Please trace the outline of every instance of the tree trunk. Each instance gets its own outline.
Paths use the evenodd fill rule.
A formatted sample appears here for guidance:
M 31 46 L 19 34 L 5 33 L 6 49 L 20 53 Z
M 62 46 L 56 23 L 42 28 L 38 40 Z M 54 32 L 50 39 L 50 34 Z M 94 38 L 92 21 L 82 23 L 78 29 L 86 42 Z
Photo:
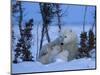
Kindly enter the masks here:
M 42 8 L 43 7 L 41 3 L 39 4 L 42 17 L 43 22 L 42 33 L 40 43 L 40 51 L 42 47 L 43 39 L 45 34 L 45 30 L 46 32 L 47 37 L 49 43 L 50 41 L 50 39 L 48 33 L 47 27 L 48 25 L 47 26 L 45 22 L 46 22 L 45 14 L 42 12 L 44 12 Z
M 93 32 L 94 27 L 96 24 L 96 9 L 95 7 L 94 18 L 94 22 L 91 29 L 92 29 Z
M 41 51 L 43 40 L 44 36 L 44 32 L 45 28 L 43 24 L 42 31 L 42 33 L 40 43 L 40 49 Z
M 38 41 L 39 40 L 38 35 L 38 24 L 37 26 L 37 50 L 36 57 L 36 61 L 38 59 L 39 53 Z
M 83 32 L 85 32 L 85 22 L 87 9 L 87 6 L 85 6 L 84 15 L 83 27 Z
M 59 6 L 60 5 L 56 4 L 56 11 L 57 9 L 56 13 L 58 18 L 58 25 L 60 31 L 61 29 L 61 24 L 60 15 L 60 11 Z
M 48 26 L 45 27 L 46 32 L 46 36 L 48 43 L 51 41 L 49 35 L 48 30 Z
M 22 8 L 21 1 L 19 1 L 19 14 L 20 12 L 19 21 L 19 27 L 20 35 L 22 38 L 22 24 L 23 16 L 23 12 Z

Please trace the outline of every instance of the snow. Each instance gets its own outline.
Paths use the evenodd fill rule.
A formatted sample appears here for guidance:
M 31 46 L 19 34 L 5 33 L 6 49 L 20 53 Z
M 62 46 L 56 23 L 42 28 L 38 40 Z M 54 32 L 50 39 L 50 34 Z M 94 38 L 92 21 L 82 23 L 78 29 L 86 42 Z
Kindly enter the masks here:
M 94 49 L 90 51 L 89 54 L 91 57 L 95 59 L 96 55 L 96 53 L 95 49 Z
M 22 73 L 37 72 L 42 72 L 51 71 L 55 71 L 70 70 L 75 70 L 90 69 L 95 69 L 95 64 L 94 60 L 93 60 L 90 58 L 80 58 L 82 59 L 73 60 L 69 62 L 64 62 L 66 61 L 60 60 L 60 59 L 53 63 L 46 65 L 42 65 L 41 63 L 37 62 L 25 62 L 17 64 L 12 64 L 12 72 L 15 73 Z
M 95 62 L 96 64 L 95 59 L 95 50 L 93 50 L 90 52 L 91 58 L 86 58 L 76 59 L 69 62 L 63 60 L 58 58 L 57 57 L 56 62 L 46 65 L 44 65 L 36 61 L 32 62 L 21 62 L 17 64 L 12 64 L 12 73 L 22 73 L 37 72 L 42 72 L 51 71 L 55 71 L 70 70 L 78 70 L 82 69 L 80 70 L 85 69 L 95 69 L 96 67 Z M 41 37 L 40 38 L 41 34 L 41 29 L 42 29 L 40 25 L 36 25 L 34 26 L 33 27 L 32 35 L 33 34 L 32 46 L 31 50 L 33 57 L 34 55 L 34 60 L 36 60 L 36 58 L 37 50 L 38 50 Z M 58 31 L 58 27 L 56 26 L 50 26 L 49 29 L 49 34 L 52 41 L 56 38 L 57 38 L 59 34 Z M 73 26 L 73 27 L 70 25 L 64 25 L 68 28 L 71 29 L 77 33 L 78 34 L 78 38 L 81 36 L 79 35 L 82 31 L 82 27 L 81 25 L 77 26 Z M 16 41 L 18 40 L 19 36 L 17 24 L 14 28 L 15 36 L 17 37 L 14 45 L 16 45 Z M 90 25 L 87 25 L 86 27 L 86 31 L 88 31 L 90 27 Z M 46 38 L 44 38 L 44 43 L 42 44 L 46 44 L 47 42 Z M 14 56 L 13 50 L 12 51 L 12 60 Z M 37 40 L 37 36 L 38 37 L 38 41 Z M 37 45 L 37 41 L 38 43 L 38 47 Z M 37 35 L 37 31 L 38 33 L 38 35 Z M 37 30 L 38 28 L 38 31 Z

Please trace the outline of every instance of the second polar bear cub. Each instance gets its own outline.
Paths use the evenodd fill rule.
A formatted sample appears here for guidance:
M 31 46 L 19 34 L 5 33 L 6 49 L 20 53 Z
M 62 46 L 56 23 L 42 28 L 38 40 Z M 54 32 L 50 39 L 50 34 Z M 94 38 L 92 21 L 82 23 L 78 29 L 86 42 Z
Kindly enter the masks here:
M 66 61 L 69 61 L 75 58 L 78 53 L 78 40 L 77 36 L 75 32 L 69 29 L 63 28 L 62 29 L 58 38 L 48 44 L 44 45 L 41 50 L 42 52 L 40 54 L 39 60 L 38 61 L 44 64 L 48 64 L 54 61 L 55 58 L 59 58 Z M 45 53 L 43 56 L 44 51 Z

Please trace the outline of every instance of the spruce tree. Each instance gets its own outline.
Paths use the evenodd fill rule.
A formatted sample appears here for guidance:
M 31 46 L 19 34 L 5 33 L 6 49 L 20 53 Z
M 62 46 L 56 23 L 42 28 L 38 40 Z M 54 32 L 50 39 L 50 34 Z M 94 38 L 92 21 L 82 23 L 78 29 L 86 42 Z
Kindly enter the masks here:
M 15 55 L 14 58 L 13 63 L 18 63 L 19 62 L 18 59 L 20 59 L 22 52 L 24 42 L 23 38 L 20 38 L 18 41 L 17 46 L 16 44 L 16 49 L 13 51 L 15 51 Z
M 24 42 L 22 53 L 23 53 L 22 58 L 23 61 L 33 61 L 32 58 L 33 58 L 32 54 L 30 50 L 31 46 L 32 36 L 31 32 L 33 24 L 33 19 L 30 19 L 28 23 L 27 22 L 24 30 L 24 35 L 23 33 L 25 44 Z
M 81 40 L 80 41 L 79 56 L 80 57 L 86 57 L 84 56 L 88 57 L 88 53 L 87 42 L 87 32 L 82 32 L 80 35 Z
M 33 58 L 32 54 L 30 50 L 31 46 L 32 35 L 31 32 L 33 24 L 33 19 L 30 19 L 29 22 L 26 23 L 25 27 L 22 31 L 22 35 L 20 39 L 19 38 L 18 42 L 16 46 L 16 49 L 14 50 L 15 52 L 15 58 L 13 62 L 14 63 L 18 63 L 18 59 L 22 59 L 22 61 L 33 61 L 32 58 Z
M 89 39 L 88 40 L 88 46 L 90 52 L 95 46 L 95 37 L 93 32 L 90 28 L 88 35 Z
M 80 43 L 79 54 L 79 58 L 84 57 L 88 57 L 89 56 L 88 51 L 87 41 L 88 37 L 87 36 L 87 32 L 85 32 L 86 19 L 85 21 L 86 17 L 87 9 L 87 6 L 85 6 L 84 12 L 84 16 L 83 20 L 84 18 L 83 23 L 83 31 L 80 35 L 80 40 L 81 38 Z

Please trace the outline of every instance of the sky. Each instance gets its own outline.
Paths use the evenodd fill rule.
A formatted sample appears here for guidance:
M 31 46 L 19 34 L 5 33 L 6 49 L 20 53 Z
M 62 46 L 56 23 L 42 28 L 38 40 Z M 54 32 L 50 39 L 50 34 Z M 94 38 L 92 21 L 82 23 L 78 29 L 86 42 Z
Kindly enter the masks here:
M 86 6 L 82 5 L 76 5 L 64 4 L 60 4 L 60 9 L 63 10 L 61 11 L 65 13 L 63 16 L 62 18 L 61 16 L 62 24 L 73 25 L 82 25 L 84 20 L 85 6 L 86 8 Z M 42 21 L 40 12 L 39 5 L 38 3 L 30 2 L 22 2 L 23 8 L 25 9 L 24 12 L 24 21 L 26 21 L 31 18 L 33 18 L 34 19 L 34 23 L 37 24 L 41 22 Z M 95 6 L 87 6 L 87 7 L 86 17 L 85 20 L 87 25 L 93 24 L 94 20 L 93 16 L 94 14 Z M 56 21 L 56 20 L 57 19 L 53 20 Z

